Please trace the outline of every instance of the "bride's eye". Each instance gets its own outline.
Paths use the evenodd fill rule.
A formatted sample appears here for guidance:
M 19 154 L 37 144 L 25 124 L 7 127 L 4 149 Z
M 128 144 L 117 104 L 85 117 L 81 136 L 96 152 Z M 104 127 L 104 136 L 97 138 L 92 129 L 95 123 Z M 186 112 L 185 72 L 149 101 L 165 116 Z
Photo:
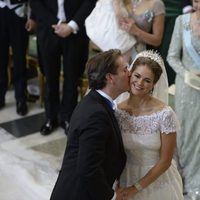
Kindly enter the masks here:
M 140 76 L 138 74 L 134 74 L 134 77 L 139 78 Z
M 151 80 L 147 79 L 144 80 L 148 83 L 151 83 Z

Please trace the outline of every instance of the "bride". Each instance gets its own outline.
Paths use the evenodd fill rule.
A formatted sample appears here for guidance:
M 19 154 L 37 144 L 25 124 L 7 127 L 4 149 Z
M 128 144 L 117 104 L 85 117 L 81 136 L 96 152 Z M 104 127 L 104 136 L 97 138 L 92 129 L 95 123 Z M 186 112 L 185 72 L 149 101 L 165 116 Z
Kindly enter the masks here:
M 150 51 L 143 51 L 137 55 L 132 65 L 130 83 L 130 94 L 128 98 L 119 104 L 116 112 L 116 116 L 120 125 L 125 149 L 127 157 L 127 162 L 124 170 L 121 176 L 119 184 L 120 188 L 119 190 L 122 194 L 124 200 L 161 200 L 182 200 L 183 198 L 181 178 L 177 169 L 173 156 L 176 144 L 176 131 L 178 127 L 175 114 L 171 108 L 159 99 L 152 96 L 152 94 L 157 85 L 164 76 L 161 75 L 165 68 L 161 57 L 156 52 Z M 167 88 L 162 88 L 160 91 L 167 96 Z

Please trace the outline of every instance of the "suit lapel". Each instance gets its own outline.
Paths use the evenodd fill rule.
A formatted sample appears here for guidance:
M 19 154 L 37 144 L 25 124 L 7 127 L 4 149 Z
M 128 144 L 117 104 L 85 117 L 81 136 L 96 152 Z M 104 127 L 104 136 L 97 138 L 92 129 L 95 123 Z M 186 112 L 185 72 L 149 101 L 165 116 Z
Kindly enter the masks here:
M 124 150 L 123 143 L 121 133 L 118 123 L 115 116 L 114 117 L 114 113 L 112 113 L 111 119 L 112 119 L 114 127 L 118 136 L 120 144 Z
M 116 118 L 114 114 L 113 110 L 109 104 L 108 104 L 106 99 L 105 101 L 105 98 L 101 96 L 98 92 L 94 91 L 90 91 L 90 93 L 99 103 L 103 105 L 104 108 L 105 106 L 106 111 L 107 109 L 108 115 L 109 115 L 111 120 L 116 133 L 119 139 L 120 145 L 124 151 L 124 149 L 122 139 L 121 132 Z

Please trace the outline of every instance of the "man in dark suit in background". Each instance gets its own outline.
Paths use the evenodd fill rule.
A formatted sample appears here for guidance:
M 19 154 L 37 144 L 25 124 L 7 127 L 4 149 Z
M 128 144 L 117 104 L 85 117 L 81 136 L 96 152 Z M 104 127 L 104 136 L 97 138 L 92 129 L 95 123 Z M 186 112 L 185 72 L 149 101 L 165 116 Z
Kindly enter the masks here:
M 5 98 L 8 87 L 8 75 L 9 53 L 9 46 L 12 50 L 13 66 L 13 83 L 15 92 L 16 106 L 16 113 L 23 116 L 27 114 L 28 110 L 26 102 L 27 100 L 26 94 L 27 80 L 26 55 L 27 48 L 28 44 L 28 33 L 25 27 L 27 24 L 27 0 L 12 0 L 8 1 L 0 0 L 0 110 L 4 107 L 6 103 L 6 99 Z
M 77 106 L 73 113 L 70 123 L 68 135 L 68 140 L 66 149 L 61 170 L 59 174 L 58 179 L 52 193 L 51 200 L 109 200 L 114 199 L 120 195 L 119 189 L 116 194 L 112 188 L 112 186 L 116 179 L 118 179 L 125 165 L 126 158 L 119 127 L 114 114 L 113 107 L 114 105 L 113 100 L 119 95 L 129 89 L 129 73 L 126 64 L 123 59 L 119 50 L 109 50 L 109 51 L 98 54 L 88 61 L 86 68 L 87 67 L 90 91 L 81 101 Z
M 60 125 L 65 129 L 65 133 L 67 133 L 69 122 L 73 111 L 77 103 L 79 79 L 84 71 L 84 67 L 88 57 L 88 48 L 89 40 L 85 31 L 84 22 L 87 17 L 95 6 L 96 0 L 70 0 L 66 1 L 62 0 L 30 0 L 32 12 L 36 17 L 38 27 L 37 28 L 37 38 L 43 66 L 43 70 L 46 78 L 45 97 L 45 105 L 46 121 L 40 131 L 42 135 L 49 135 L 58 125 L 58 120 L 60 116 Z M 60 71 L 62 67 L 64 77 L 62 95 L 61 101 L 60 102 L 59 85 Z

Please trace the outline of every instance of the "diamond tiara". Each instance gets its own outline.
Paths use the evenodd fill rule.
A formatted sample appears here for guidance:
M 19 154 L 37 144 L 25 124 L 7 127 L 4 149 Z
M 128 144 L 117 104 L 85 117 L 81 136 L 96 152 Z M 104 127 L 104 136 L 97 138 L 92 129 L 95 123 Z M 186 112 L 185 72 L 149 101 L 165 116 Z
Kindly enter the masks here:
M 163 70 L 165 67 L 164 62 L 161 56 L 157 51 L 151 50 L 146 50 L 144 51 L 143 51 L 137 54 L 134 60 L 131 65 L 131 69 L 132 67 L 132 66 L 136 60 L 140 57 L 146 57 L 151 59 L 158 63 Z

